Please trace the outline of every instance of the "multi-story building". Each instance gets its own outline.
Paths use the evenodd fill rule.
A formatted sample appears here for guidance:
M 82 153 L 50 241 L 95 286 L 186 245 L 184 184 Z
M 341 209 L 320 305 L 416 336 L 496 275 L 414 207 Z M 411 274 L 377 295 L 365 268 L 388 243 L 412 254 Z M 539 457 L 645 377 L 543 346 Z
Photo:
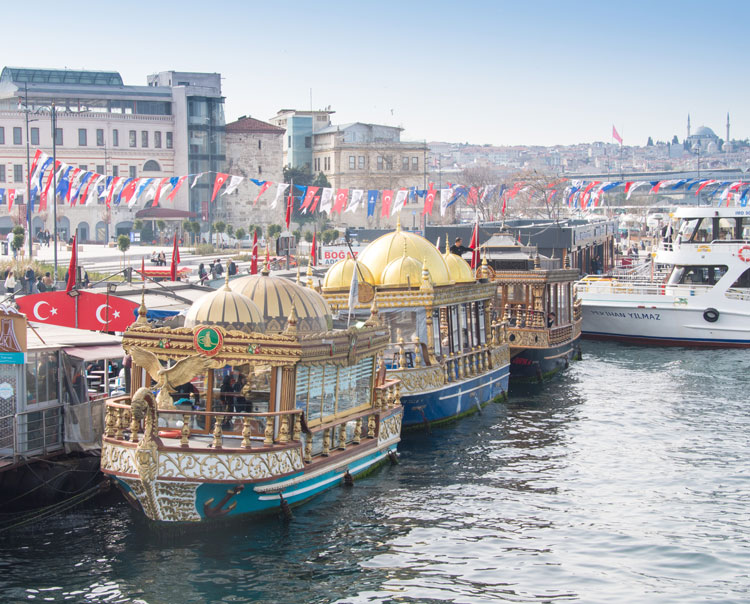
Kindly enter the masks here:
M 425 162 L 427 155 L 427 146 L 425 141 L 416 142 L 400 141 L 401 128 L 360 122 L 342 125 L 331 125 L 316 132 L 313 137 L 313 173 L 323 172 L 334 189 L 395 190 L 414 187 L 420 190 L 428 187 Z M 396 217 L 382 218 L 379 205 L 374 216 L 368 219 L 364 210 L 341 216 L 340 221 L 350 226 L 395 226 Z M 402 209 L 402 219 L 410 225 L 420 223 L 424 198 L 416 197 Z
M 313 141 L 313 135 L 317 132 L 330 126 L 331 122 L 330 117 L 334 112 L 329 107 L 324 110 L 308 111 L 289 109 L 281 109 L 269 121 L 274 125 L 282 128 L 286 131 L 283 141 L 283 165 L 304 170 L 308 172 L 312 171 Z
M 263 181 L 271 181 L 275 184 L 283 182 L 283 141 L 285 133 L 283 128 L 244 115 L 236 121 L 226 125 L 226 169 L 231 174 Z M 260 190 L 256 185 L 243 186 L 235 192 L 223 198 L 221 218 L 236 229 L 241 227 L 247 230 L 249 224 L 279 223 L 284 219 L 285 204 L 278 204 L 276 211 L 270 210 L 264 200 L 254 204 Z M 277 190 L 275 185 L 263 196 L 266 200 Z
M 27 155 L 39 149 L 51 156 L 53 152 L 51 112 L 54 106 L 56 125 L 54 149 L 57 159 L 72 166 L 110 176 L 157 178 L 224 170 L 224 118 L 219 75 L 167 71 L 148 77 L 148 86 L 126 86 L 118 72 L 109 72 L 11 68 L 5 67 L 0 74 L 0 188 L 17 188 L 25 191 L 17 197 L 18 215 L 0 217 L 0 231 L 7 230 L 14 222 L 24 223 L 27 174 Z M 76 230 L 81 241 L 108 241 L 117 234 L 131 232 L 135 214 L 141 207 L 128 208 L 124 204 L 107 209 L 101 198 L 96 206 L 70 206 L 59 200 L 56 209 L 58 235 L 65 240 Z M 182 187 L 175 198 L 173 221 L 184 216 L 206 214 L 211 193 L 210 178 L 205 177 L 196 188 Z M 33 233 L 45 228 L 54 231 L 50 207 L 46 213 L 35 212 L 32 221 Z

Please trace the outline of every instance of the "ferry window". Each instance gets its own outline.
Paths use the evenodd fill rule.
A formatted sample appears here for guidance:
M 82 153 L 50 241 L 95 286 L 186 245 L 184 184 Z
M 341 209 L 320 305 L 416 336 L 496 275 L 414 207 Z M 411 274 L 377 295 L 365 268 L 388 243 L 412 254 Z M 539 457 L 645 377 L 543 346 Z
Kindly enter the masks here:
M 481 345 L 485 345 L 487 341 L 486 338 L 485 313 L 484 308 L 484 302 L 477 302 L 478 312 L 478 318 L 479 336 L 479 340 Z
M 329 366 L 325 368 L 324 382 L 325 386 L 323 390 L 321 415 L 323 418 L 335 414 L 335 392 L 336 374 L 337 368 L 335 367 Z
M 309 382 L 310 372 L 308 367 L 304 366 L 298 366 L 296 373 L 295 404 L 297 409 L 302 409 L 307 415 L 307 406 L 309 387 Z
M 727 265 L 718 265 L 714 266 L 676 266 L 669 278 L 669 284 L 684 284 L 715 285 L 727 271 Z
M 28 353 L 25 366 L 26 372 L 26 386 L 27 404 L 34 404 L 57 400 L 58 396 L 58 352 L 50 352 Z
M 432 314 L 433 343 L 434 347 L 434 352 L 436 356 L 441 356 L 442 353 L 441 348 L 440 321 L 440 313 L 438 309 L 433 309 Z
M 323 391 L 322 387 L 323 383 L 323 366 L 313 366 L 309 368 L 309 387 L 307 408 L 306 421 L 321 420 L 321 415 Z
M 460 329 L 458 314 L 458 310 L 457 306 L 453 306 L 450 308 L 451 312 L 451 318 L 450 316 L 452 331 L 451 352 L 458 352 L 461 350 Z
M 374 371 L 374 357 L 367 357 L 359 362 L 356 366 L 356 370 L 354 373 L 354 389 L 355 387 L 354 397 L 356 405 L 369 404 L 371 393 L 372 376 Z
M 461 340 L 463 348 L 461 348 L 465 350 L 469 348 L 469 337 L 467 319 L 467 312 L 466 305 L 461 305 L 460 318 L 460 327 L 462 336 Z
M 750 288 L 750 267 L 744 271 L 736 281 L 732 284 L 731 288 L 742 288 L 746 289 Z

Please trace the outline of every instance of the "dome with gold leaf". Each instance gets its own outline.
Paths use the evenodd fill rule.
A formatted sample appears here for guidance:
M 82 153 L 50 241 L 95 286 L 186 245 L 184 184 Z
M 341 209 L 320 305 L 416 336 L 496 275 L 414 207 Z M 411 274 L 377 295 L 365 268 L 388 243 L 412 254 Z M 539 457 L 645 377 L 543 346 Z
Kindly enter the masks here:
M 419 277 L 413 285 L 421 284 L 421 272 L 423 263 L 426 264 L 433 285 L 447 285 L 452 283 L 448 267 L 442 255 L 433 244 L 419 235 L 401 230 L 400 223 L 394 232 L 383 235 L 368 245 L 358 256 L 358 262 L 367 266 L 375 277 L 377 286 L 383 284 L 381 279 L 385 272 L 385 268 L 395 260 L 400 259 L 404 253 L 404 245 L 406 245 L 406 256 L 414 260 L 419 266 Z
M 190 307 L 185 317 L 184 327 L 193 327 L 197 325 L 216 325 L 231 329 L 249 332 L 265 332 L 265 322 L 262 313 L 252 300 L 238 292 L 234 291 L 225 283 L 223 287 L 200 297 Z
M 467 283 L 474 282 L 475 278 L 469 263 L 460 256 L 452 253 L 448 249 L 443 256 L 449 271 L 452 280 L 456 283 Z M 446 241 L 446 248 L 448 247 Z
M 350 288 L 352 280 L 352 274 L 355 269 L 355 261 L 351 258 L 346 258 L 336 262 L 326 272 L 322 286 L 322 290 L 334 290 L 346 288 Z M 375 285 L 375 278 L 369 268 L 364 263 L 358 263 L 358 279 L 359 283 L 365 282 L 371 285 Z
M 407 255 L 406 250 L 404 250 L 401 257 L 394 259 L 384 268 L 380 278 L 380 284 L 383 286 L 407 286 L 412 287 L 420 285 L 422 280 L 422 264 L 415 259 Z
M 249 298 L 257 307 L 264 320 L 266 333 L 278 333 L 284 331 L 290 316 L 292 308 L 294 306 L 297 320 L 296 331 L 305 332 L 328 331 L 332 326 L 331 312 L 327 302 L 319 293 L 310 288 L 299 285 L 287 279 L 268 275 L 268 269 L 264 268 L 260 274 L 239 278 L 230 282 L 231 289 Z

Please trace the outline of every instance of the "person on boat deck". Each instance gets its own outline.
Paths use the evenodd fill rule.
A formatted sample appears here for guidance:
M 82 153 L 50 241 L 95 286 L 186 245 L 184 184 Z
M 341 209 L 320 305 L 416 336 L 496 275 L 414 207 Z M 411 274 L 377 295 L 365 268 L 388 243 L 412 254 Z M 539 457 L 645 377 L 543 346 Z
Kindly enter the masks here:
M 547 327 L 550 328 L 554 325 L 556 317 L 555 313 L 550 311 L 547 315 Z
M 461 256 L 465 253 L 474 251 L 471 248 L 463 246 L 461 237 L 457 237 L 454 244 L 450 248 L 450 252 L 457 255 Z
M 233 392 L 235 393 L 234 406 L 235 411 L 241 413 L 248 412 L 252 412 L 252 405 L 242 394 L 244 388 L 246 384 L 245 376 L 241 373 L 239 373 L 236 381 L 233 387 Z
M 235 411 L 234 406 L 234 388 L 235 380 L 233 374 L 229 374 L 224 377 L 220 390 L 220 406 L 223 411 Z M 226 430 L 232 428 L 232 420 L 231 416 L 225 416 L 222 428 Z
M 182 399 L 188 399 L 193 398 L 193 408 L 196 409 L 200 408 L 200 394 L 195 385 L 191 382 L 187 382 L 175 388 L 175 394 L 173 398 L 176 402 Z

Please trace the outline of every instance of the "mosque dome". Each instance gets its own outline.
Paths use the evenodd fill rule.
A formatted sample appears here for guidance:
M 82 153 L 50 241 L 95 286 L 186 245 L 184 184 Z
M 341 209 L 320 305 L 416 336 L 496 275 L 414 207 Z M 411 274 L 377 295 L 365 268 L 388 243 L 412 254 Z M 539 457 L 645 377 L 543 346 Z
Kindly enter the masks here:
M 456 283 L 463 283 L 474 282 L 475 280 L 472 270 L 468 262 L 458 255 L 447 251 L 443 256 L 449 271 L 450 279 Z
M 332 326 L 331 310 L 324 298 L 314 290 L 297 284 L 287 279 L 270 276 L 265 268 L 261 273 L 237 279 L 230 282 L 230 289 L 247 297 L 255 304 L 264 320 L 266 333 L 278 333 L 284 331 L 293 306 L 297 317 L 297 330 L 303 332 L 328 331 Z
M 446 285 L 452 282 L 447 265 L 442 255 L 433 244 L 417 234 L 402 231 L 399 224 L 394 232 L 383 235 L 368 245 L 358 256 L 358 262 L 367 266 L 376 279 L 376 285 L 383 284 L 382 278 L 388 265 L 403 256 L 406 248 L 406 256 L 414 260 L 419 265 L 419 276 L 414 285 L 421 283 L 421 269 L 424 261 L 430 274 L 433 285 Z
M 184 327 L 192 327 L 199 325 L 215 325 L 247 332 L 265 332 L 265 322 L 262 313 L 253 301 L 240 293 L 231 290 L 226 283 L 222 288 L 204 295 L 197 299 L 190 307 L 185 317 Z
M 695 131 L 694 136 L 705 137 L 718 138 L 717 136 L 711 128 L 705 126 L 701 126 Z
M 338 261 L 330 267 L 326 273 L 322 286 L 322 290 L 332 290 L 346 288 L 348 289 L 351 285 L 352 279 L 352 274 L 355 269 L 355 261 L 351 258 L 346 258 Z M 376 281 L 370 269 L 364 264 L 360 262 L 358 263 L 358 279 L 359 283 L 365 282 L 371 285 L 375 285 Z

